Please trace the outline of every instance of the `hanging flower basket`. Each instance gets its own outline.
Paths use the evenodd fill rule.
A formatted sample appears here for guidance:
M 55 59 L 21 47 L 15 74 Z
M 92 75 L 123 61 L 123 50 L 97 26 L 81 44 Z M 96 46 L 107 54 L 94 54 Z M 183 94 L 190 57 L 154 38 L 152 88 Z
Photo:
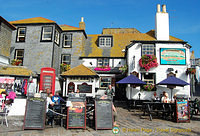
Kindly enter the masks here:
M 22 61 L 18 59 L 14 59 L 11 61 L 11 65 L 17 66 L 21 66 L 22 65 Z
M 97 67 L 93 69 L 96 71 L 110 71 L 112 69 L 108 66 L 101 66 L 103 67 Z
M 194 68 L 187 68 L 186 72 L 187 76 L 189 74 L 196 74 L 196 69 Z
M 124 74 L 126 73 L 128 69 L 127 65 L 123 65 L 125 66 L 120 66 L 119 69 L 120 73 L 121 71 L 123 75 Z
M 155 91 L 156 87 L 155 85 L 151 84 L 147 85 L 144 85 L 143 88 L 145 91 Z
M 66 71 L 70 70 L 70 65 L 68 64 L 63 63 L 59 65 L 61 66 L 60 67 L 61 73 Z
M 149 71 L 149 69 L 153 67 L 157 67 L 158 65 L 156 56 L 152 55 L 143 55 L 139 61 L 139 63 L 140 67 L 146 69 L 144 70 Z

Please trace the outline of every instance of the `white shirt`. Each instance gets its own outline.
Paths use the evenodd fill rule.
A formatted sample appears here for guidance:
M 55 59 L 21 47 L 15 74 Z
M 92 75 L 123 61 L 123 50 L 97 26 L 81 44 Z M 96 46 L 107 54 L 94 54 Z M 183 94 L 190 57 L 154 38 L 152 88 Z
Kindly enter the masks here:
M 50 104 L 54 104 L 54 102 L 50 99 L 52 98 L 48 97 L 47 98 L 46 111 L 47 113 L 48 111 L 48 107 Z

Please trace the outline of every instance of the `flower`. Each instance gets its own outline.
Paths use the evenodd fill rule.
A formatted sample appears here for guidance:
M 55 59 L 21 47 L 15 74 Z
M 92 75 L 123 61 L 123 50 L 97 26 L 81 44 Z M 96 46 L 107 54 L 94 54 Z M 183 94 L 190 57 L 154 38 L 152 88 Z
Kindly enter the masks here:
M 126 66 L 128 65 L 123 65 L 125 66 L 120 66 L 119 69 L 120 73 L 121 71 L 123 75 L 126 71 L 127 72 L 128 67 Z
M 62 63 L 61 65 L 60 63 L 60 68 L 61 72 L 64 72 L 70 70 L 71 66 L 70 68 L 70 64 L 68 64 Z
M 148 85 L 144 85 L 143 88 L 144 90 L 149 91 L 155 90 L 155 85 L 153 84 L 146 84 Z
M 196 69 L 194 68 L 187 68 L 186 73 L 187 74 L 196 74 Z
M 22 63 L 22 61 L 18 59 L 14 59 L 11 61 L 11 65 L 20 66 Z
M 101 66 L 103 67 L 97 67 L 93 69 L 96 71 L 110 71 L 112 69 L 108 66 Z
M 145 68 L 146 72 L 147 71 L 151 68 L 153 67 L 157 67 L 158 65 L 156 56 L 152 55 L 143 55 L 139 61 L 139 63 L 140 67 Z

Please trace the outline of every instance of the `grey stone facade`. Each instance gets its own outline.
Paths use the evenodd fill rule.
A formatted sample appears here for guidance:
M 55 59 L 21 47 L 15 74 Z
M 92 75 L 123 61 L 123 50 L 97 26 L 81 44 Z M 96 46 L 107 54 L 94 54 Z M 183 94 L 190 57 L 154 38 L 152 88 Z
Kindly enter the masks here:
M 70 54 L 71 56 L 71 68 L 75 67 L 81 64 L 82 64 L 82 60 L 79 59 L 80 55 L 81 57 L 83 45 L 86 38 L 81 30 L 81 32 L 65 32 L 67 31 L 63 32 L 61 36 L 62 38 L 61 43 L 62 49 L 60 57 L 60 63 L 61 61 L 61 55 L 64 54 Z M 72 47 L 70 48 L 64 48 L 63 45 L 63 35 L 66 34 L 72 34 Z
M 12 29 L 10 27 L 0 20 L 0 55 L 7 57 L 11 56 L 10 55 L 11 38 L 12 34 Z
M 42 67 L 51 67 L 55 69 L 56 69 L 56 75 L 58 76 L 60 73 L 61 55 L 64 54 L 70 54 L 71 56 L 71 68 L 81 64 L 81 60 L 79 60 L 79 56 L 81 56 L 82 46 L 85 39 L 86 38 L 83 32 L 84 31 L 72 31 L 68 32 L 66 31 L 62 31 L 60 27 L 57 24 L 54 23 L 50 24 L 20 24 L 16 25 L 17 29 L 19 27 L 26 27 L 26 33 L 25 42 L 16 42 L 17 30 L 16 30 L 12 33 L 11 52 L 11 60 L 15 58 L 15 53 L 16 49 L 23 49 L 24 51 L 24 56 L 23 65 L 26 66 L 33 71 L 39 73 Z M 42 27 L 44 27 L 45 26 L 52 26 L 53 28 L 52 41 L 48 42 L 42 42 L 41 39 Z M 72 48 L 63 48 L 63 33 L 70 33 L 73 35 L 72 42 Z M 56 28 L 60 33 L 60 40 L 59 44 L 54 43 L 55 36 L 55 32 Z

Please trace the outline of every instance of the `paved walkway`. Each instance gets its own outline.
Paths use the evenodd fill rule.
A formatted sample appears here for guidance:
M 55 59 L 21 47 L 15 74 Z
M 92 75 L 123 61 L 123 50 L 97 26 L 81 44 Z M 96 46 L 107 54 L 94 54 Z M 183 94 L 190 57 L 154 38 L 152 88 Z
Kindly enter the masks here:
M 9 117 L 9 125 L 8 129 L 5 125 L 1 126 L 0 127 L 0 136 L 69 136 L 104 136 L 102 135 L 111 136 L 116 135 L 133 136 L 131 135 L 142 136 L 150 135 L 152 136 L 156 135 L 160 136 L 183 135 L 189 136 L 188 135 L 194 136 L 192 135 L 200 135 L 200 115 L 194 116 L 190 123 L 177 123 L 159 118 L 155 118 L 153 115 L 153 121 L 149 121 L 149 117 L 147 116 L 141 116 L 142 114 L 143 113 L 139 110 L 133 110 L 129 112 L 124 106 L 123 104 L 115 106 L 117 107 L 118 115 L 118 121 L 120 132 L 119 134 L 114 134 L 113 135 L 112 130 L 100 130 L 96 131 L 92 128 L 87 126 L 86 130 L 78 129 L 74 129 L 66 130 L 66 129 L 62 127 L 56 126 L 53 128 L 50 126 L 45 126 L 47 127 L 43 130 L 27 130 L 23 131 L 22 129 L 23 123 L 23 118 L 21 117 L 13 118 Z

